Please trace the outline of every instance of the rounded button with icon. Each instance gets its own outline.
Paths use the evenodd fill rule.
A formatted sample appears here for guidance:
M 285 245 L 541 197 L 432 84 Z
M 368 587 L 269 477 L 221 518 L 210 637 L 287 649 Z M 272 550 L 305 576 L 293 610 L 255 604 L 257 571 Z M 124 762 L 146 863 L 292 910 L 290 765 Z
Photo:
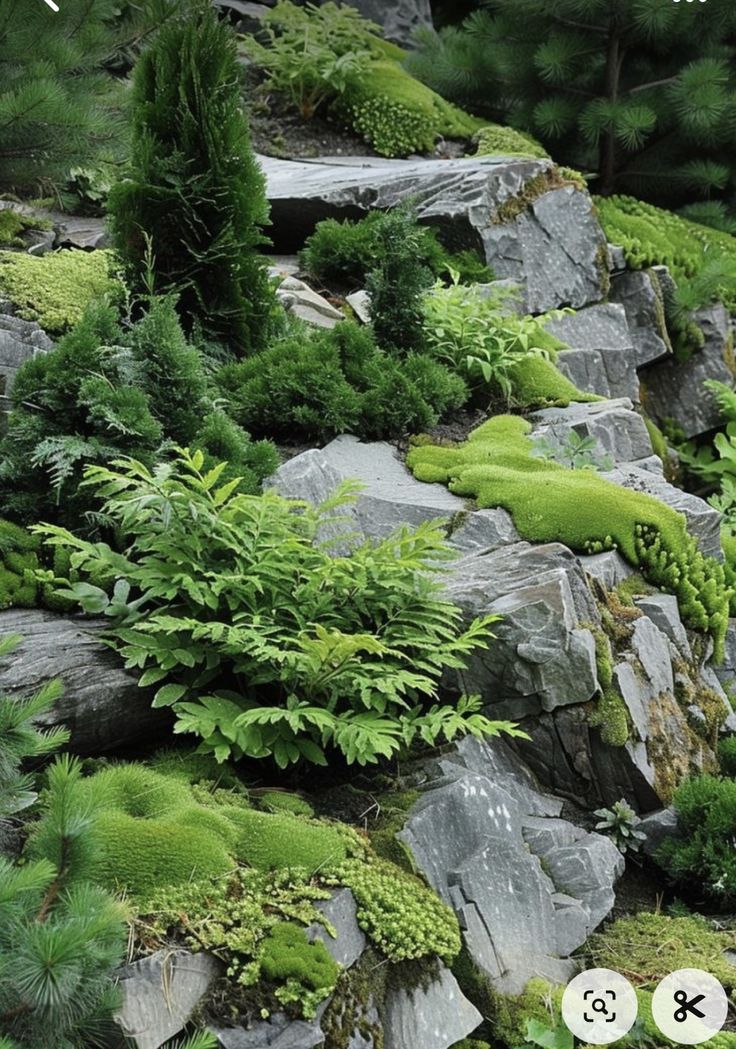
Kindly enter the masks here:
M 655 989 L 652 1000 L 652 1015 L 661 1032 L 677 1044 L 688 1045 L 700 1044 L 712 1038 L 724 1025 L 728 1011 L 728 998 L 724 989 L 716 978 L 703 970 L 693 969 L 682 969 L 666 976 Z
M 636 1020 L 638 1004 L 634 988 L 623 976 L 609 969 L 599 968 L 585 971 L 574 978 L 565 989 L 562 1001 L 562 1017 L 569 1030 L 584 1043 L 595 1045 L 605 1045 L 619 1040 L 630 1030 Z

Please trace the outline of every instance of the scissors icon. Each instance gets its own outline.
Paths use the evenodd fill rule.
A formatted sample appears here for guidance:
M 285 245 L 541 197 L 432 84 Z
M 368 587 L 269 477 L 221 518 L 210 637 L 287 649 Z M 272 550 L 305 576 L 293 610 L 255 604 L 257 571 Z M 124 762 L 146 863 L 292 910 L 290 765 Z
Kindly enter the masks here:
M 682 1023 L 686 1021 L 689 1013 L 699 1018 L 704 1018 L 706 1014 L 695 1007 L 707 997 L 703 994 L 694 996 L 691 1000 L 688 1000 L 687 993 L 683 990 L 677 990 L 674 994 L 674 999 L 681 1007 L 674 1012 L 674 1020 L 678 1023 Z

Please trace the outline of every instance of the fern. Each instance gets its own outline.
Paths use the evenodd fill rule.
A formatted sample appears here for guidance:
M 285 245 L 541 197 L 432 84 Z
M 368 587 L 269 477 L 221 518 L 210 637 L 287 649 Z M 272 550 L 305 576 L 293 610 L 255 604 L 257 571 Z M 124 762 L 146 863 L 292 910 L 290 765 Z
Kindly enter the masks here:
M 272 757 L 281 768 L 301 760 L 323 765 L 334 751 L 350 763 L 370 764 L 403 752 L 416 741 L 432 746 L 468 731 L 482 736 L 512 729 L 486 719 L 476 699 L 462 698 L 455 704 L 438 702 L 440 680 L 447 672 L 460 677 L 469 657 L 488 644 L 496 617 L 485 616 L 465 625 L 460 609 L 444 599 L 436 573 L 450 554 L 439 522 L 400 529 L 379 542 L 354 542 L 350 556 L 332 557 L 319 538 L 344 511 L 355 486 L 348 486 L 317 508 L 267 492 L 259 498 L 238 493 L 238 480 L 223 482 L 224 463 L 206 471 L 202 454 L 182 451 L 177 462 L 158 465 L 153 471 L 132 459 L 88 468 L 86 484 L 96 490 L 126 547 L 125 555 L 102 543 L 93 544 L 57 526 L 38 529 L 67 551 L 81 578 L 110 579 L 108 591 L 84 581 L 61 591 L 89 612 L 109 614 L 114 626 L 113 637 L 129 668 L 141 670 L 141 685 L 159 685 L 154 704 L 174 707 L 178 732 L 195 733 L 217 758 Z

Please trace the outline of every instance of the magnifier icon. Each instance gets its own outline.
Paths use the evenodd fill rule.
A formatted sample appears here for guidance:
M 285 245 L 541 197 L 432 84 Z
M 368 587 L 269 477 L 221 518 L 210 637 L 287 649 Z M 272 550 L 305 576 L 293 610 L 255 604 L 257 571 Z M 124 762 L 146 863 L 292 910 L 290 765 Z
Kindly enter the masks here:
M 595 998 L 592 1003 L 592 1011 L 603 1014 L 607 1016 L 608 1012 L 607 1007 L 605 1001 L 601 998 Z

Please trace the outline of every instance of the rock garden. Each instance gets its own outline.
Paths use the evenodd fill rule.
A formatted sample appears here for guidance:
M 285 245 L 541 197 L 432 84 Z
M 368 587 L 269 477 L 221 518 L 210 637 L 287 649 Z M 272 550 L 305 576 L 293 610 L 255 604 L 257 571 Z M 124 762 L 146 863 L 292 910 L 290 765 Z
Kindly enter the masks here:
M 41 0 L 0 0 L 0 1049 L 574 1049 L 560 1010 L 565 984 L 585 968 L 614 968 L 633 983 L 640 1008 L 624 1049 L 674 1046 L 652 1019 L 652 991 L 670 971 L 701 967 L 718 978 L 734 1003 L 712 1049 L 736 1049 L 736 170 L 736 16 L 728 0 L 687 7 L 658 0 L 494 0 L 456 5 L 414 0 L 303 4 L 285 0 L 61 0 L 56 14 Z

